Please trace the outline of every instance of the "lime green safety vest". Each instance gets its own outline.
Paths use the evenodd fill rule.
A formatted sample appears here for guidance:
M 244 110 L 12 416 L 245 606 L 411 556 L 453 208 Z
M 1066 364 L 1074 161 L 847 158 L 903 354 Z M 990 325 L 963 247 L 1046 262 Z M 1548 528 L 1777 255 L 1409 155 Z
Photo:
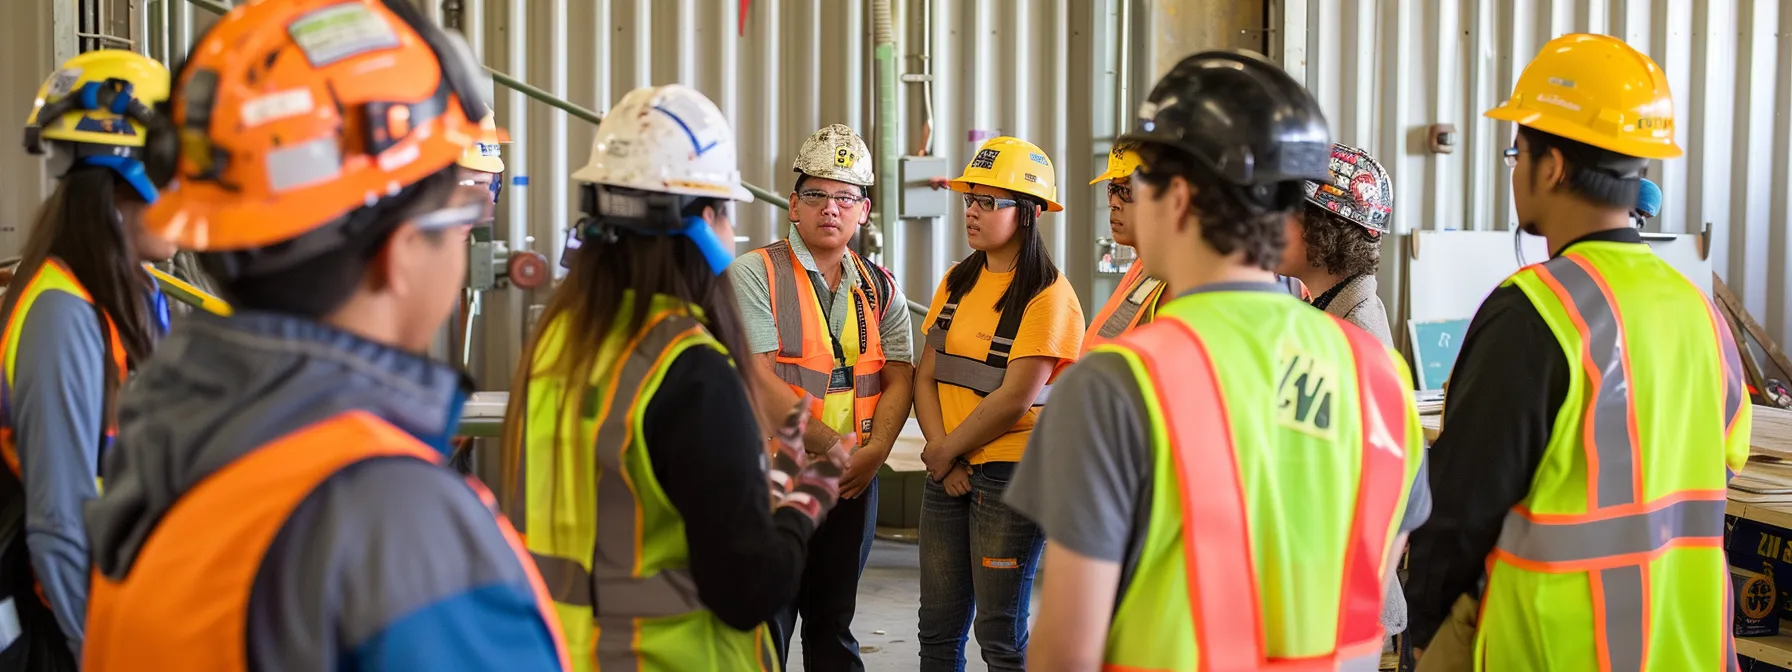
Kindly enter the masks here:
M 1522 289 L 1553 332 L 1574 373 L 1528 495 L 1508 513 L 1489 566 L 1476 643 L 1476 669 L 1523 672 L 1533 670 L 1713 670 L 1734 668 L 1726 563 L 1722 546 L 1727 470 L 1740 470 L 1748 452 L 1749 414 L 1736 347 L 1709 300 L 1689 281 L 1641 244 L 1590 242 L 1573 245 L 1551 261 L 1524 268 L 1505 283 Z
M 683 520 L 657 482 L 643 437 L 643 415 L 670 365 L 684 350 L 695 347 L 723 348 L 695 317 L 698 310 L 656 295 L 644 325 L 634 334 L 614 330 L 602 344 L 589 382 L 582 413 L 564 416 L 560 409 L 567 382 L 548 372 L 563 347 L 590 347 L 591 343 L 567 343 L 565 323 L 559 319 L 545 327 L 534 351 L 528 388 L 523 474 L 525 495 L 525 543 L 537 563 L 556 608 L 576 670 L 610 672 L 710 670 L 775 670 L 776 665 L 767 628 L 739 631 L 723 623 L 699 601 L 692 576 Z M 631 313 L 627 300 L 617 314 Z
M 1274 669 L 1375 670 L 1380 659 L 1383 583 L 1409 491 L 1423 458 L 1423 442 L 1406 369 L 1375 337 L 1282 293 L 1221 291 L 1182 296 L 1159 308 L 1153 321 L 1095 349 L 1125 356 L 1145 396 L 1154 456 L 1150 517 L 1137 565 L 1110 626 L 1105 657 L 1107 670 L 1193 672 Z

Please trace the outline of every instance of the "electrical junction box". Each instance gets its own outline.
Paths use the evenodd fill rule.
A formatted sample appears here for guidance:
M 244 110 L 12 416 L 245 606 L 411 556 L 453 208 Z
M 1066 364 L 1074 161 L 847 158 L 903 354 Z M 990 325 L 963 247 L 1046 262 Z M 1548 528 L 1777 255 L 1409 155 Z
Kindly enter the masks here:
M 953 211 L 952 204 L 954 193 L 944 189 L 933 189 L 929 183 L 930 178 L 949 177 L 949 167 L 944 157 L 930 156 L 903 156 L 899 158 L 898 193 L 898 216 L 902 218 L 924 218 L 945 217 Z

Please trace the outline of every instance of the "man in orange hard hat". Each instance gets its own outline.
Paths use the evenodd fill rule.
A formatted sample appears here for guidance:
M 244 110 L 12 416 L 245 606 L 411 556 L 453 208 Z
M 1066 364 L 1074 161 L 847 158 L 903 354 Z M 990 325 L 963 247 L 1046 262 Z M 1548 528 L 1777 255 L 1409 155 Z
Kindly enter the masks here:
M 542 580 L 486 489 L 441 464 L 470 386 L 463 373 L 424 354 L 456 300 L 464 271 L 468 230 L 487 216 L 490 193 L 461 188 L 456 160 L 477 137 L 487 108 L 470 51 L 403 0 L 285 0 L 233 8 L 200 42 L 176 79 L 173 121 L 147 144 L 178 154 L 173 181 L 146 216 L 151 229 L 195 251 L 237 312 L 231 317 L 199 315 L 169 338 L 120 400 L 118 449 L 103 469 L 105 494 L 86 511 L 94 559 L 84 668 L 91 671 L 154 669 L 303 669 L 562 670 L 569 661 Z

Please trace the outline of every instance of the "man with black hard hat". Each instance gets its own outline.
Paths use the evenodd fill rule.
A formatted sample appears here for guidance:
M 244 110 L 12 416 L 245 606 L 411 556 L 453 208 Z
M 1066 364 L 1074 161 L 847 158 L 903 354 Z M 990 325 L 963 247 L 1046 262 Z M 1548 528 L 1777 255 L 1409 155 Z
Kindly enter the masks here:
M 1420 523 L 1427 509 L 1422 472 L 1423 441 L 1404 364 L 1372 335 L 1313 309 L 1275 284 L 1288 215 L 1301 205 L 1306 180 L 1327 180 L 1331 140 L 1319 107 L 1294 79 L 1263 57 L 1245 52 L 1204 52 L 1184 59 L 1151 91 L 1134 132 L 1122 138 L 1139 143 L 1143 162 L 1134 179 L 1135 226 L 1147 273 L 1164 280 L 1175 298 L 1158 309 L 1155 320 L 1093 350 L 1060 379 L 1007 494 L 1009 505 L 1039 523 L 1047 537 L 1045 586 L 1029 657 L 1036 669 L 1254 670 L 1294 658 L 1347 669 L 1374 669 L 1380 654 L 1383 581 L 1397 538 Z

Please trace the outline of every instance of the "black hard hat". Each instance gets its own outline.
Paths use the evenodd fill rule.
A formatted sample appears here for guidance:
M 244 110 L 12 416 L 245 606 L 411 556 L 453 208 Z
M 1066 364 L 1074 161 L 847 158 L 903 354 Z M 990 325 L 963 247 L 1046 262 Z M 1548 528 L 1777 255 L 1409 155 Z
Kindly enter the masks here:
M 1292 182 L 1328 180 L 1332 142 L 1325 117 L 1311 95 L 1279 66 L 1260 55 L 1244 51 L 1207 51 L 1186 57 L 1157 83 L 1140 109 L 1135 131 L 1123 135 L 1120 140 L 1170 146 L 1189 154 L 1226 182 L 1243 187 L 1270 187 Z M 1274 189 L 1251 190 L 1267 197 Z

